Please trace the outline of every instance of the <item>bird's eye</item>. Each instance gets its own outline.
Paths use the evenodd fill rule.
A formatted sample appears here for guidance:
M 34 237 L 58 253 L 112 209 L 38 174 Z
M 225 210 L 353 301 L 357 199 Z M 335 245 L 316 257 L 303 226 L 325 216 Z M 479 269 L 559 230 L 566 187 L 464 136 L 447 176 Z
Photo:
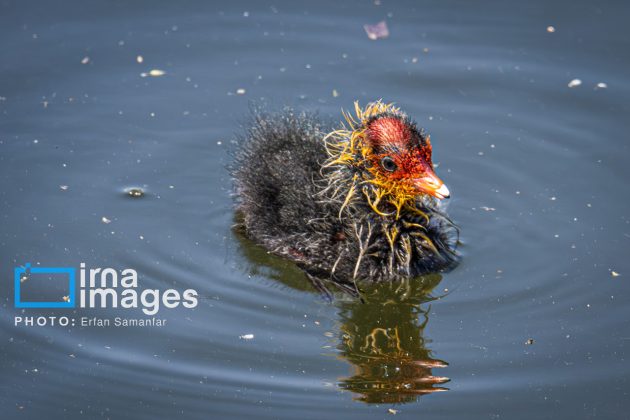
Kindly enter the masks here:
M 396 164 L 392 158 L 388 156 L 387 156 L 381 159 L 381 165 L 383 169 L 389 172 L 393 172 L 397 169 L 397 165 Z

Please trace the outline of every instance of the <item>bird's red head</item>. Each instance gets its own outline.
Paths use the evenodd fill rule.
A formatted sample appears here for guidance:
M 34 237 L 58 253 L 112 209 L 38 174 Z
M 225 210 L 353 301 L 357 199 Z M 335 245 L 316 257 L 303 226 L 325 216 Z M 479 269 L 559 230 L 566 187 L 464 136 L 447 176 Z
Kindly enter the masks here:
M 449 198 L 449 192 L 447 188 L 434 172 L 432 160 L 432 149 L 429 136 L 418 130 L 414 124 L 406 116 L 391 112 L 387 112 L 382 114 L 373 116 L 365 125 L 365 142 L 368 147 L 365 156 L 370 164 L 370 171 L 384 188 L 390 184 L 397 195 L 412 195 L 427 194 L 439 199 Z

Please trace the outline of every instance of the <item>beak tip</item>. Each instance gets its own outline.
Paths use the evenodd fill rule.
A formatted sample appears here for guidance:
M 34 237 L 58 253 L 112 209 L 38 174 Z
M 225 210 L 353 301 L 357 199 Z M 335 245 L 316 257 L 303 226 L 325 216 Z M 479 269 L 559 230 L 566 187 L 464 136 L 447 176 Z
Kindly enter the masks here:
M 442 184 L 435 192 L 436 197 L 439 199 L 446 199 L 450 198 L 450 192 L 446 186 L 447 185 Z

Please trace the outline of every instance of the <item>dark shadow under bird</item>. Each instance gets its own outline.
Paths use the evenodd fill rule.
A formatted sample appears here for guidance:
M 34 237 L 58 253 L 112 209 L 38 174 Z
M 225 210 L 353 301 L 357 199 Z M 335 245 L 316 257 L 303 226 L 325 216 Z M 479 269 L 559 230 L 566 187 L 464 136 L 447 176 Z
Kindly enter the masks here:
M 290 111 L 274 114 L 255 113 L 252 123 L 241 139 L 232 170 L 235 181 L 238 227 L 246 236 L 272 253 L 288 258 L 304 270 L 317 287 L 325 291 L 325 283 L 330 281 L 350 293 L 359 292 L 356 285 L 359 280 L 390 281 L 451 269 L 457 262 L 458 229 L 443 211 L 441 200 L 449 197 L 449 190 L 435 174 L 431 158 L 432 150 L 429 136 L 395 106 L 378 101 L 361 108 L 355 103 L 356 116 L 344 113 L 345 121 L 339 129 L 331 130 L 314 115 Z

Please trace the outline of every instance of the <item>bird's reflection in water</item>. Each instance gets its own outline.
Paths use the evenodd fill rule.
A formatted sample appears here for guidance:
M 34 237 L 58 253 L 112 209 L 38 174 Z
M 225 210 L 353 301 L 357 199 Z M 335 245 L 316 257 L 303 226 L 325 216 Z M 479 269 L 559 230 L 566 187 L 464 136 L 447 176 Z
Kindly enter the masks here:
M 394 283 L 360 285 L 362 299 L 352 298 L 345 294 L 338 294 L 332 301 L 339 310 L 339 334 L 337 348 L 337 355 L 351 364 L 353 373 L 348 377 L 339 379 L 338 386 L 357 395 L 355 399 L 368 403 L 403 403 L 415 401 L 418 396 L 449 389 L 441 385 L 450 380 L 446 377 L 432 373 L 434 369 L 447 367 L 447 363 L 433 357 L 424 337 L 424 331 L 429 319 L 429 303 L 433 298 L 431 292 L 441 282 L 441 275 L 434 274 Z M 252 262 L 252 274 L 262 274 L 294 289 L 316 291 L 310 285 L 305 275 L 292 263 L 270 254 L 237 233 L 241 247 L 240 251 Z
M 362 287 L 363 303 L 357 300 L 345 300 L 337 301 L 340 311 L 340 339 L 337 347 L 341 357 L 351 363 L 353 370 L 352 376 L 340 380 L 339 384 L 341 388 L 351 391 L 358 395 L 357 399 L 367 403 L 402 403 L 414 401 L 419 395 L 448 390 L 441 385 L 450 379 L 432 373 L 433 369 L 446 367 L 447 363 L 433 357 L 426 345 L 424 330 L 428 322 L 428 307 L 423 309 L 422 304 L 431 300 L 430 293 L 441 280 L 441 275 L 431 275 L 410 280 L 401 283 L 374 285 L 370 287 Z

